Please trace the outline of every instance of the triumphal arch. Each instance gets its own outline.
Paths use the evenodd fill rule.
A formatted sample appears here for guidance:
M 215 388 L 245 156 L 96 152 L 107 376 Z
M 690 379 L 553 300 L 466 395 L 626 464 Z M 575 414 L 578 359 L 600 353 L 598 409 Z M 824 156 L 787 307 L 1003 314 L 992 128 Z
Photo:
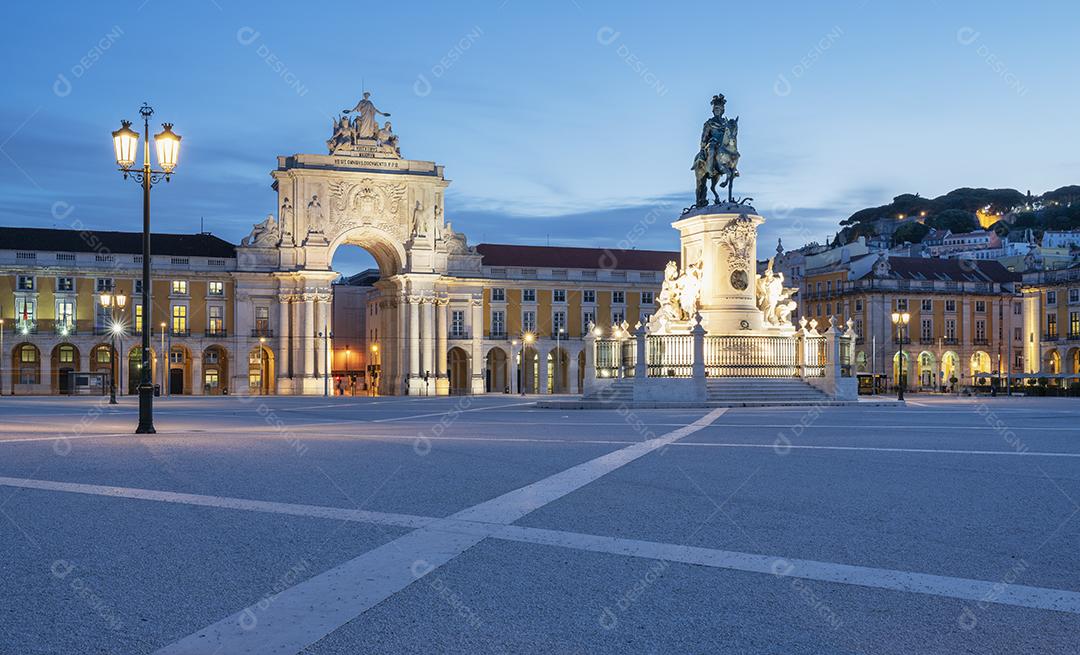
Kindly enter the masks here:
M 344 111 L 333 123 L 326 154 L 297 154 L 278 157 L 272 187 L 277 194 L 277 212 L 266 217 L 237 248 L 237 327 L 257 325 L 256 307 L 272 307 L 268 330 L 260 337 L 273 360 L 277 394 L 322 394 L 332 346 L 331 284 L 338 275 L 330 269 L 335 250 L 343 244 L 356 244 L 372 254 L 379 267 L 377 314 L 371 317 L 381 343 L 379 389 L 382 394 L 448 394 L 451 388 L 446 356 L 450 348 L 460 348 L 469 355 L 468 381 L 456 380 L 454 387 L 479 393 L 485 391 L 481 368 L 482 322 L 482 287 L 475 281 L 481 271 L 481 258 L 445 218 L 444 193 L 449 183 L 440 164 L 403 158 L 390 122 L 380 124 L 377 117 L 384 116 L 366 93 L 354 109 Z M 450 316 L 456 317 L 458 329 L 450 334 Z

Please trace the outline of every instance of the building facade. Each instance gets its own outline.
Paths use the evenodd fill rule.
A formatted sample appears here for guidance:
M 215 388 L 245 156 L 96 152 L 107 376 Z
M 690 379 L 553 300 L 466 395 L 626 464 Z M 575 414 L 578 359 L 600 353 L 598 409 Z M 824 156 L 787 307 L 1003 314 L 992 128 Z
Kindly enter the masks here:
M 844 263 L 809 271 L 801 304 L 805 316 L 821 322 L 834 315 L 843 321 L 852 320 L 857 339 L 854 362 L 857 372 L 888 375 L 895 385 L 905 370 L 909 387 L 936 390 L 946 387 L 988 385 L 992 378 L 1016 377 L 1031 372 L 1030 352 L 1024 347 L 1030 336 L 1026 320 L 1035 310 L 1020 293 L 1020 278 L 995 262 L 970 260 L 899 257 L 885 253 L 871 253 Z M 892 321 L 893 312 L 910 315 L 905 334 L 901 337 Z

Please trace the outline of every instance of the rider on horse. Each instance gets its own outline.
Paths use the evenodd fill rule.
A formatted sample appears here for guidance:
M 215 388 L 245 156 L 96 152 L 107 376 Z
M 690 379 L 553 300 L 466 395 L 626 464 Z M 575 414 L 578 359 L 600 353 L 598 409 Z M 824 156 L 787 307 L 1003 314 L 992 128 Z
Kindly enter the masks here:
M 724 119 L 725 97 L 721 94 L 713 96 L 712 103 L 713 116 L 704 123 L 699 152 L 695 158 L 692 168 L 695 172 L 697 180 L 696 199 L 696 206 L 702 207 L 708 205 L 706 181 L 712 179 L 712 189 L 715 197 L 715 189 L 717 182 L 722 175 L 726 179 L 719 185 L 729 187 L 729 199 L 731 199 L 731 184 L 734 177 L 738 176 L 737 166 L 739 157 L 735 143 L 735 136 L 737 132 L 737 119 Z

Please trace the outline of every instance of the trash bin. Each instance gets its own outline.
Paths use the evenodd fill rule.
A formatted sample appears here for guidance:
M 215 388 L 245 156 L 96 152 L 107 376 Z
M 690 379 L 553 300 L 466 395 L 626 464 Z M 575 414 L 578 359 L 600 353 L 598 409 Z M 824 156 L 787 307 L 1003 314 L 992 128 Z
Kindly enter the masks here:
M 154 386 L 154 390 L 153 392 L 155 397 L 160 397 L 161 393 L 161 388 L 159 384 L 155 384 Z

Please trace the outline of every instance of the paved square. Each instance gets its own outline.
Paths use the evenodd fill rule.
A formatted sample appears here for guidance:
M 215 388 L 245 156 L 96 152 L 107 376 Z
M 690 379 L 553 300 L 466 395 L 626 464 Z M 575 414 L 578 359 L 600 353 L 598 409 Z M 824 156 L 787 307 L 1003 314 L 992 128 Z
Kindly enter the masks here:
M 948 653 L 1074 653 L 1080 628 L 1080 408 L 1073 399 L 970 399 L 919 397 L 905 407 L 740 408 L 712 410 L 555 411 L 538 409 L 520 395 L 454 398 L 169 398 L 157 403 L 157 436 L 132 436 L 136 409 L 130 398 L 113 408 L 96 399 L 0 397 L 0 523 L 5 591 L 0 598 L 0 653 L 429 653 L 433 652 Z

